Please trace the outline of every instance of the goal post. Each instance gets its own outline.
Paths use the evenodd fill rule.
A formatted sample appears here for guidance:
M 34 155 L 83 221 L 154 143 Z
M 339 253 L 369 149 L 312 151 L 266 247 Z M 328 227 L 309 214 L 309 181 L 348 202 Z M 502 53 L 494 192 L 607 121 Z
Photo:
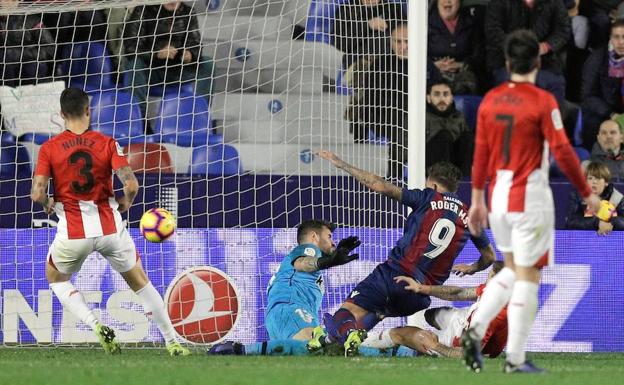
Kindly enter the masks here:
M 336 48 L 334 28 L 343 0 L 202 0 L 181 2 L 194 9 L 192 17 L 155 10 L 168 1 L 24 1 L 0 9 L 9 19 L 0 100 L 3 117 L 0 190 L 0 304 L 2 316 L 0 339 L 3 345 L 76 345 L 96 342 L 94 335 L 62 307 L 49 289 L 44 272 L 48 247 L 54 238 L 57 216 L 47 217 L 39 206 L 30 202 L 30 182 L 41 145 L 64 129 L 58 99 L 65 86 L 82 87 L 91 99 L 91 128 L 115 137 L 124 149 L 142 188 L 126 219 L 147 274 L 165 299 L 176 330 L 188 343 L 214 343 L 225 338 L 249 342 L 268 338 L 264 325 L 267 284 L 280 263 L 296 242 L 296 226 L 307 218 L 325 219 L 338 224 L 335 239 L 357 234 L 363 241 L 360 261 L 325 272 L 323 311 L 334 311 L 353 287 L 384 259 L 400 234 L 406 212 L 398 203 L 373 193 L 314 154 L 319 149 L 331 150 L 350 163 L 384 177 L 400 165 L 389 162 L 391 138 L 385 133 L 403 128 L 391 125 L 375 132 L 367 125 L 363 137 L 354 138 L 353 105 L 358 102 L 353 93 L 376 91 L 352 79 L 369 76 L 370 68 L 346 66 L 345 53 Z M 91 254 L 72 280 L 101 319 L 117 330 L 121 341 L 146 346 L 163 343 L 155 327 L 143 313 L 137 297 L 99 254 Z M 169 241 L 159 244 L 147 243 L 137 230 L 140 214 L 153 207 L 163 207 L 176 215 L 178 230 Z M 388 32 L 368 41 L 370 62 L 392 55 Z M 408 156 L 409 185 L 422 182 L 411 177 L 419 167 L 416 154 Z M 356 106 L 371 116 L 377 114 L 375 105 L 369 102 Z

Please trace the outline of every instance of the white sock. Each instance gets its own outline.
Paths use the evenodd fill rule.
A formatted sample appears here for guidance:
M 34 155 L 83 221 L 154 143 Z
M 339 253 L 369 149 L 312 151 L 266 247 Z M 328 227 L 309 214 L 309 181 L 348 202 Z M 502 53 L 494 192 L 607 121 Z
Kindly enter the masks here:
M 83 296 L 69 280 L 64 282 L 50 283 L 50 287 L 60 301 L 63 306 L 69 310 L 72 314 L 76 316 L 93 330 L 94 330 L 98 320 L 92 310 L 87 305 Z
M 505 267 L 489 281 L 479 301 L 477 309 L 474 313 L 469 326 L 475 331 L 477 337 L 482 339 L 490 323 L 504 307 L 509 302 L 516 277 L 515 273 L 512 269 Z
M 538 293 L 539 285 L 529 281 L 517 281 L 514 286 L 513 293 L 510 300 L 508 308 L 508 331 L 507 354 L 507 361 L 514 365 L 518 365 L 524 363 L 526 358 L 525 350 L 525 346 L 527 339 L 535 318 L 538 305 Z
M 164 303 L 160 295 L 150 281 L 148 284 L 136 292 L 140 299 L 141 299 L 145 314 L 152 320 L 155 322 L 167 344 L 176 341 L 176 333 L 166 311 Z
M 369 333 L 367 339 L 363 342 L 362 346 L 366 346 L 368 347 L 380 349 L 391 348 L 397 345 L 391 340 L 390 334 L 390 329 L 385 329 L 380 333 Z

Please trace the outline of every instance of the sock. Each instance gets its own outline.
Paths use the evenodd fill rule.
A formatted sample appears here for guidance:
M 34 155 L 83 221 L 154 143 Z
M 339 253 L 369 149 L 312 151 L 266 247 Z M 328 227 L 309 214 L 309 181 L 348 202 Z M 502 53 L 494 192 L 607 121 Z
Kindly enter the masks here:
M 330 317 L 326 317 L 325 324 L 327 332 L 332 339 L 342 344 L 345 342 L 348 335 L 349 330 L 355 329 L 359 328 L 354 316 L 348 309 L 340 308 Z
M 478 338 L 482 339 L 490 323 L 509 301 L 514 285 L 516 275 L 514 271 L 509 268 L 505 267 L 489 281 L 479 301 L 477 309 L 474 313 L 471 321 L 470 326 L 475 332 Z
M 50 283 L 50 287 L 60 301 L 63 306 L 69 310 L 72 314 L 76 316 L 94 331 L 98 320 L 93 312 L 87 305 L 83 296 L 74 286 L 69 280 L 64 282 Z
M 363 342 L 362 346 L 380 349 L 391 348 L 395 346 L 395 344 L 392 340 L 390 336 L 390 329 L 385 329 L 380 333 L 370 333 L 367 339 Z
M 271 340 L 263 342 L 258 342 L 246 345 L 245 344 L 244 355 L 251 355 L 294 356 L 303 356 L 309 354 L 306 345 L 306 341 L 290 339 L 285 339 L 281 340 Z
M 176 341 L 176 334 L 166 311 L 164 303 L 160 295 L 149 281 L 147 285 L 135 292 L 137 293 L 142 303 L 144 311 L 148 318 L 155 322 L 167 344 Z
M 525 346 L 527 339 L 535 318 L 538 305 L 538 293 L 539 285 L 529 281 L 517 281 L 514 286 L 508 308 L 508 331 L 507 354 L 507 361 L 514 365 L 519 365 L 525 362 L 526 357 L 525 350 Z
M 360 329 L 370 330 L 374 328 L 381 320 L 377 315 L 376 313 L 367 313 L 361 320 L 357 321 L 357 328 Z

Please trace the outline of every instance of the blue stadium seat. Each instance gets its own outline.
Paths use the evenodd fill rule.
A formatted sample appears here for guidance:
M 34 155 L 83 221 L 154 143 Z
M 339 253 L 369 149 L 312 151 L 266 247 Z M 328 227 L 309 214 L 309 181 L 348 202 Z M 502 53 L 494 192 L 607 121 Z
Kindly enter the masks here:
M 184 147 L 196 147 L 211 144 L 222 143 L 222 135 L 211 134 L 212 124 L 210 117 L 208 104 L 205 98 L 196 96 L 191 93 L 180 92 L 182 93 L 175 93 L 165 94 L 161 102 L 160 109 L 153 128 L 154 134 L 149 137 L 150 141 L 165 143 L 172 143 Z
M 171 94 L 175 94 L 186 93 L 194 94 L 194 81 L 188 81 L 190 82 L 166 84 L 164 86 L 160 85 L 150 85 L 149 90 L 149 96 L 158 96 L 163 97 L 163 95 Z
M 454 101 L 457 109 L 463 113 L 467 123 L 470 128 L 474 131 L 476 127 L 477 114 L 479 106 L 483 98 L 477 95 L 454 95 Z
M 14 135 L 7 131 L 0 131 L 0 144 L 10 144 L 15 143 L 16 139 Z
M 107 90 L 116 88 L 113 79 L 113 66 L 111 58 L 104 43 L 94 42 L 85 42 L 67 46 L 63 56 L 70 59 L 65 61 L 62 66 L 62 72 L 69 77 L 68 86 L 83 89 L 88 91 Z
M 31 169 L 30 158 L 27 150 L 24 146 L 17 144 L 3 143 L 5 144 L 0 145 L 0 178 L 8 180 L 9 179 L 16 179 L 30 178 L 32 173 Z
M 551 154 L 550 159 L 550 164 L 551 162 L 549 173 L 551 178 L 556 178 L 565 177 L 565 176 L 557 164 L 553 156 Z M 589 151 L 582 147 L 574 147 L 574 149 L 580 162 L 582 162 L 589 159 L 591 155 Z
M 241 174 L 243 171 L 238 152 L 233 146 L 222 144 L 208 145 L 210 146 L 196 148 L 193 150 L 191 163 L 189 167 L 189 174 L 195 174 L 218 175 L 234 175 Z
M 33 143 L 39 145 L 41 145 L 54 136 L 53 134 L 49 133 L 26 133 L 19 137 L 19 141 L 25 143 Z
M 144 124 L 139 106 L 133 98 L 127 93 L 120 91 L 104 91 L 90 94 L 92 97 L 90 106 L 91 108 L 91 126 L 95 131 L 99 131 L 116 139 L 123 147 L 131 141 L 135 142 L 142 142 L 145 140 L 144 131 Z

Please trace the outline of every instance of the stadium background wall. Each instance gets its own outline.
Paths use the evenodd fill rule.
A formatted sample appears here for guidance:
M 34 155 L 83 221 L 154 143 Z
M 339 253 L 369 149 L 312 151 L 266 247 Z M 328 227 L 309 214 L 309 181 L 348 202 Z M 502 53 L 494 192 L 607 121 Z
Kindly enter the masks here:
M 609 351 L 624 351 L 624 314 L 623 299 L 624 259 L 620 245 L 624 244 L 624 233 L 613 233 L 607 237 L 599 237 L 593 232 L 571 231 L 557 231 L 555 266 L 545 269 L 539 296 L 539 311 L 528 345 L 531 351 L 604 352 Z M 220 329 L 204 341 L 214 341 L 225 338 L 248 342 L 267 338 L 263 323 L 267 284 L 283 257 L 295 243 L 295 232 L 291 229 L 274 228 L 246 229 L 223 229 L 180 229 L 171 241 L 160 244 L 150 244 L 143 240 L 137 230 L 131 229 L 144 265 L 155 287 L 164 295 L 173 281 L 185 276 L 184 271 L 195 266 L 210 266 L 224 272 L 230 282 L 236 289 L 228 300 L 240 308 L 220 314 L 238 314 L 231 320 L 232 330 L 210 317 L 218 312 L 219 291 L 213 288 L 214 300 L 201 312 L 211 328 Z M 45 245 L 53 239 L 54 229 L 1 229 L 0 245 L 16 244 L 15 248 L 2 248 L 0 259 L 0 306 L 2 317 L 0 340 L 3 344 L 71 344 L 91 341 L 92 336 L 88 329 L 62 311 L 60 304 L 50 291 L 44 276 L 46 248 L 32 245 Z M 99 256 L 91 255 L 73 281 L 99 313 L 116 328 L 122 342 L 161 343 L 159 334 L 142 313 L 136 299 L 119 276 Z M 325 277 L 325 296 L 323 311 L 335 309 L 358 281 L 366 276 L 379 261 L 371 259 L 370 255 L 381 255 L 379 248 L 387 250 L 400 234 L 396 229 L 345 228 L 337 230 L 336 239 L 355 233 L 365 241 L 360 249 L 361 261 L 327 271 Z M 446 283 L 467 286 L 483 283 L 484 273 L 465 278 L 451 277 Z M 477 257 L 477 250 L 470 244 L 461 255 L 459 261 L 467 262 Z M 386 320 L 384 326 L 400 324 L 402 320 Z M 442 305 L 443 301 L 434 301 L 432 306 Z

